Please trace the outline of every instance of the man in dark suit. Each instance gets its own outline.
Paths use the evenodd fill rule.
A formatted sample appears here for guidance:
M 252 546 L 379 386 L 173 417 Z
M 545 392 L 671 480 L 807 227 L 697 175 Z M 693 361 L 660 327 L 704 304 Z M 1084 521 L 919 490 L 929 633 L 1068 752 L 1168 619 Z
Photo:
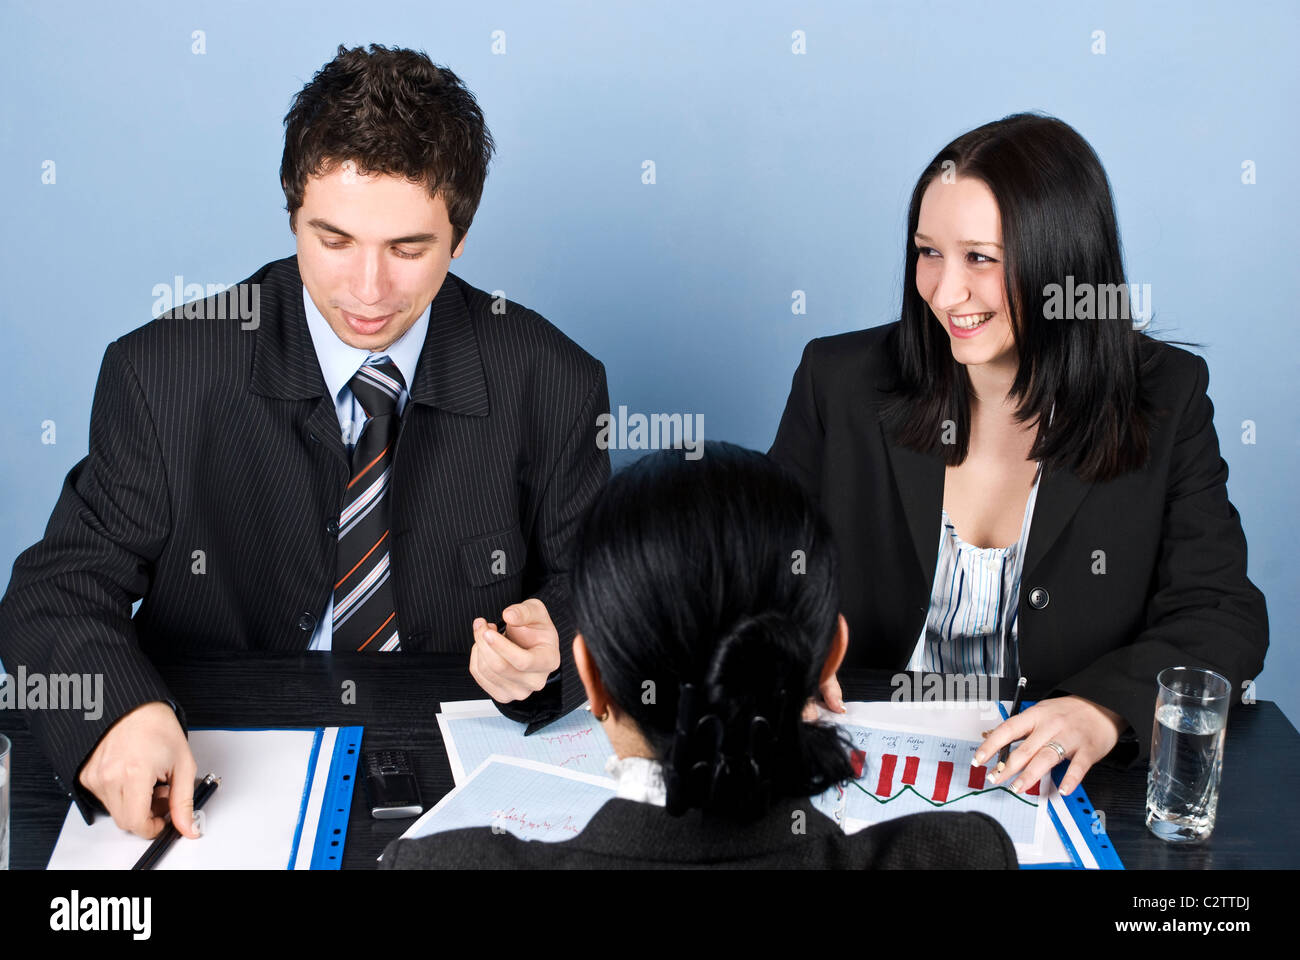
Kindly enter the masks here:
M 494 144 L 473 97 L 454 74 L 413 51 L 373 48 L 340 51 L 299 94 L 288 116 L 282 177 L 298 255 L 268 264 L 236 287 L 165 315 L 108 345 L 95 392 L 88 455 L 69 472 L 43 539 L 18 557 L 0 612 L 0 656 L 9 672 L 103 674 L 103 715 L 92 722 L 75 710 L 31 710 L 29 724 L 88 821 L 99 804 L 124 828 L 148 837 L 161 830 L 164 803 L 181 832 L 191 837 L 194 761 L 186 743 L 184 709 L 170 697 L 151 655 L 254 651 L 466 652 L 475 680 L 516 719 L 545 722 L 582 701 L 569 642 L 574 633 L 564 576 L 573 526 L 609 474 L 608 453 L 596 444 L 597 417 L 609 409 L 603 366 L 539 315 L 449 274 L 477 206 Z

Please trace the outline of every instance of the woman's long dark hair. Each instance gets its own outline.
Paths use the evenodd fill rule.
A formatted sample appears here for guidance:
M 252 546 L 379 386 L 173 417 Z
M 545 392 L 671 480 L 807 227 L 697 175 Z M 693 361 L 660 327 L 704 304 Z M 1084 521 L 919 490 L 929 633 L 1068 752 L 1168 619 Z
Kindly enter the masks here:
M 1018 113 L 984 125 L 957 138 L 934 157 L 917 182 L 910 201 L 900 322 L 895 343 L 898 374 L 893 397 L 881 413 L 901 444 L 926 453 L 941 449 L 949 466 L 963 463 L 968 451 L 970 423 L 970 381 L 965 367 L 953 358 L 948 338 L 916 288 L 917 256 L 913 245 L 923 193 L 941 175 L 977 178 L 990 188 L 1000 211 L 1007 305 L 1020 365 L 1009 394 L 1018 400 L 1016 419 L 1040 424 L 1030 457 L 1056 469 L 1071 469 L 1087 482 L 1108 480 L 1141 466 L 1148 460 L 1150 407 L 1140 383 L 1139 338 L 1127 311 L 1108 310 L 1102 319 L 1075 318 L 1069 303 L 1064 317 L 1047 319 L 1048 290 L 1091 285 L 1098 298 L 1126 283 L 1113 200 L 1108 179 L 1093 149 L 1073 128 L 1056 118 Z M 955 424 L 954 442 L 941 443 L 946 420 Z
M 826 523 L 796 480 L 763 454 L 726 443 L 709 442 L 698 460 L 685 460 L 679 450 L 649 454 L 615 475 L 594 502 L 576 539 L 571 576 L 575 620 L 612 701 L 632 718 L 664 767 L 670 813 L 700 808 L 741 821 L 756 818 L 777 798 L 809 796 L 852 776 L 847 743 L 835 728 L 803 722 L 800 711 L 815 693 L 838 621 L 838 558 Z

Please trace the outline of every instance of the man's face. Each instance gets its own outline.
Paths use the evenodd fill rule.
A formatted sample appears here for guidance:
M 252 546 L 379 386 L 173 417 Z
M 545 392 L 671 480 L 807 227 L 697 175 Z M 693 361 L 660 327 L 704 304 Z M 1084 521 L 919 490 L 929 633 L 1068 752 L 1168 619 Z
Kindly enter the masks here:
M 423 313 L 444 282 L 451 260 L 463 252 L 464 236 L 453 252 L 450 246 L 452 229 L 442 196 L 430 197 L 424 184 L 386 175 L 361 176 L 352 162 L 337 165 L 329 175 L 309 178 L 296 219 L 297 253 L 300 275 L 314 304 L 343 343 L 372 352 L 381 352 L 402 336 Z

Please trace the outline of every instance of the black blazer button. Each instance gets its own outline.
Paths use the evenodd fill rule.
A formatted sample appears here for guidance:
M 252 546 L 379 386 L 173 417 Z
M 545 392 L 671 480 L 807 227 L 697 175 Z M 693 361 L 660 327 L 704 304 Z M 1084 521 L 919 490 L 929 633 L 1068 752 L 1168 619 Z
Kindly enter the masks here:
M 298 621 L 298 628 L 304 632 L 310 632 L 314 629 L 316 618 L 309 613 L 303 612 Z
M 326 523 L 326 530 L 329 535 L 337 535 L 339 528 L 337 520 L 332 519 Z
M 1047 590 L 1041 587 L 1036 587 L 1031 590 L 1029 596 L 1029 604 L 1035 609 L 1040 610 L 1048 606 L 1050 600 L 1050 596 Z

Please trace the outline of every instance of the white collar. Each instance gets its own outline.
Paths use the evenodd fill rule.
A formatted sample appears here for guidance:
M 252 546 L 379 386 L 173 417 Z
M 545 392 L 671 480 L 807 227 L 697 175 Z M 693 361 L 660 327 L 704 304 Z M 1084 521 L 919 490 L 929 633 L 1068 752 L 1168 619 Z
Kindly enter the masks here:
M 616 755 L 611 755 L 606 762 L 605 769 L 617 782 L 617 797 L 660 806 L 666 805 L 666 787 L 663 780 L 661 766 L 658 761 L 644 757 L 632 757 L 620 758 Z
M 431 304 L 408 330 L 385 350 L 374 353 L 345 344 L 333 330 L 317 308 L 304 285 L 303 298 L 307 322 L 321 370 L 332 399 L 337 403 L 340 393 L 370 356 L 386 355 L 395 364 L 405 380 L 408 393 L 412 386 L 428 329 Z

